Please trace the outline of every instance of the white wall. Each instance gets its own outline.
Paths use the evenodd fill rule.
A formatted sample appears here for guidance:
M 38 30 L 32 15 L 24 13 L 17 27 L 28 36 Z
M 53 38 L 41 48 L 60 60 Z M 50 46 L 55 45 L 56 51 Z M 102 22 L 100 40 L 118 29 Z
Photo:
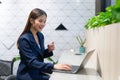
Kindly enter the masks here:
M 43 31 L 45 38 L 45 44 L 47 45 L 49 42 L 54 41 L 56 46 L 56 50 L 54 52 L 56 57 L 58 57 L 62 54 L 60 54 L 63 50 L 78 49 L 79 45 L 75 37 L 78 33 L 79 34 L 84 37 L 84 30 L 85 32 L 84 26 L 87 20 L 93 16 L 95 15 L 95 0 L 1 0 L 2 4 L 0 4 L 0 59 L 10 59 L 14 56 L 18 54 L 18 51 L 16 47 L 16 43 L 17 39 L 24 27 L 28 16 L 30 12 L 33 8 L 40 8 L 46 11 L 48 15 L 48 18 L 46 26 Z M 55 29 L 61 23 L 69 30 L 67 31 L 55 31 Z

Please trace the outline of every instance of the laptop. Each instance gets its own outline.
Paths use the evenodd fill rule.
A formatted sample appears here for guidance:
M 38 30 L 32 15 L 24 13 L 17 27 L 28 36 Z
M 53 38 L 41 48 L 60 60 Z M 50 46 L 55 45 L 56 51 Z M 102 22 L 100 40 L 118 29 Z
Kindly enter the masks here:
M 55 72 L 67 73 L 74 74 L 81 70 L 82 69 L 83 69 L 86 64 L 94 52 L 96 50 L 92 50 L 88 52 L 83 60 L 80 65 L 81 66 L 71 65 L 72 70 L 71 71 L 59 70 L 52 70 Z

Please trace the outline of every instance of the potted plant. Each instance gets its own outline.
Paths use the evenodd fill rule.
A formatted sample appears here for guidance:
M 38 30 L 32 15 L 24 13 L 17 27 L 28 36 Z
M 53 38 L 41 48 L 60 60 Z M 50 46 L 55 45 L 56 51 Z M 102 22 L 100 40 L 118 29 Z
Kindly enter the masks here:
M 84 45 L 86 41 L 86 39 L 82 39 L 80 35 L 79 35 L 77 36 L 76 37 L 76 38 L 80 45 L 79 49 L 79 53 L 82 54 L 84 54 L 86 50 L 86 47 Z

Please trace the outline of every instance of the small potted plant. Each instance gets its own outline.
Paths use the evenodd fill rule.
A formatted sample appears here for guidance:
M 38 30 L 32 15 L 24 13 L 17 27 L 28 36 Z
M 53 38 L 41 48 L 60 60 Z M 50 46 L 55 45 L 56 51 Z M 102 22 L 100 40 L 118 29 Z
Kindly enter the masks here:
M 80 35 L 76 36 L 77 41 L 79 42 L 80 46 L 79 50 L 80 54 L 84 54 L 86 49 L 84 45 L 85 45 L 86 39 L 82 39 Z

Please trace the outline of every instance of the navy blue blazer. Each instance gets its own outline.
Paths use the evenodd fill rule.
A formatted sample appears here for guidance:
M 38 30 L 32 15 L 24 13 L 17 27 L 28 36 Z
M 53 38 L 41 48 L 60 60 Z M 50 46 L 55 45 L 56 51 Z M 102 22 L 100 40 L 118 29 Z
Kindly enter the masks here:
M 54 65 L 50 63 L 44 63 L 44 58 L 49 57 L 53 55 L 53 52 L 50 52 L 49 54 L 48 49 L 45 49 L 44 44 L 44 37 L 42 33 L 40 32 L 37 33 L 39 39 L 40 45 L 40 46 L 39 48 L 34 38 L 32 33 L 30 31 L 26 33 L 21 36 L 18 40 L 18 47 L 21 59 L 18 69 L 17 74 L 17 80 L 49 80 L 49 76 L 45 74 L 48 73 L 52 73 L 53 67 Z

